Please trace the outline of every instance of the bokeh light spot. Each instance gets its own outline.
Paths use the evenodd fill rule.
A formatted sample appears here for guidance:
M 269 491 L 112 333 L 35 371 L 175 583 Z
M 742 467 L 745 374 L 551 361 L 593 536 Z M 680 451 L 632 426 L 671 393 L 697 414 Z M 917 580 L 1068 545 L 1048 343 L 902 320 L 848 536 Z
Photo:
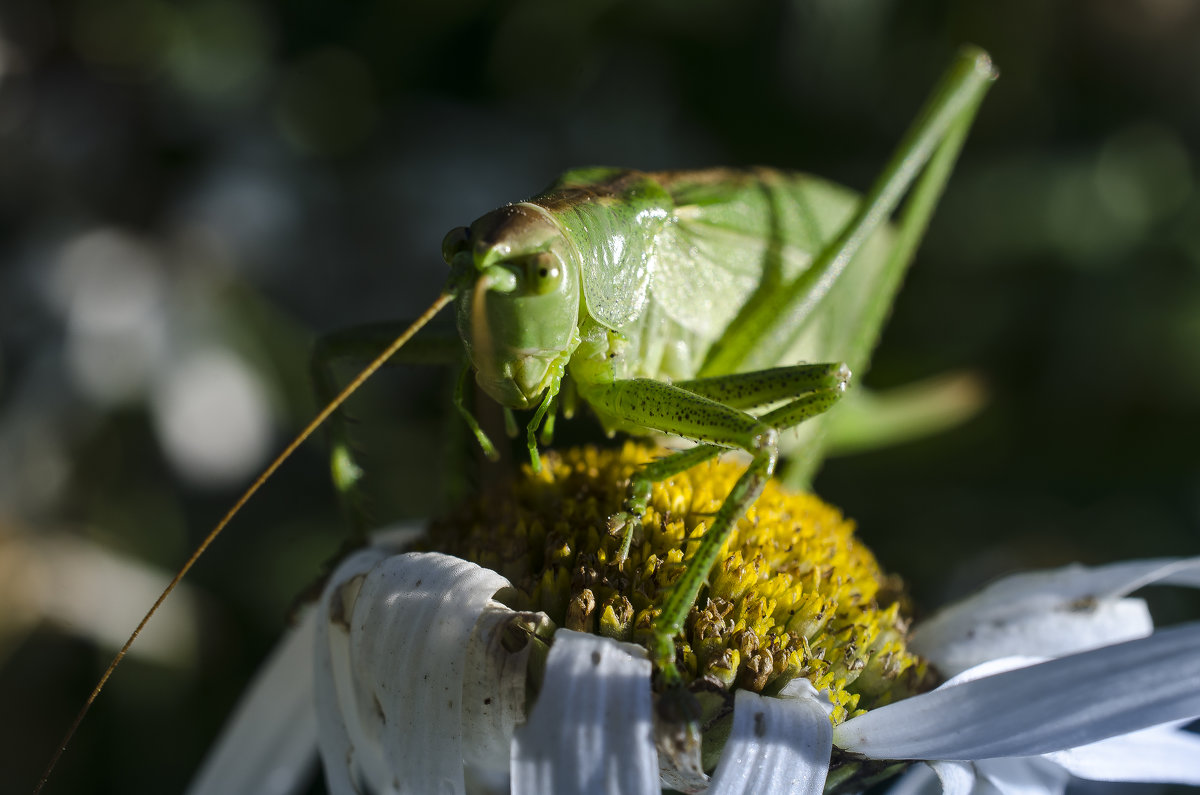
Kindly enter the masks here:
M 1094 176 L 1098 194 L 1106 209 L 1114 216 L 1139 230 L 1178 208 L 1191 192 L 1192 186 L 1188 153 L 1175 132 L 1168 128 L 1150 124 L 1135 124 L 1120 130 L 1106 141 L 1100 153 Z
M 165 290 L 160 265 L 154 253 L 141 242 L 117 230 L 103 228 L 84 233 L 67 244 L 56 261 L 49 286 L 49 301 L 65 317 L 67 329 L 67 360 L 75 384 L 92 399 L 102 403 L 116 403 L 134 399 L 144 391 L 148 376 L 165 351 Z
M 243 361 L 227 351 L 211 349 L 186 356 L 168 369 L 152 396 L 152 412 L 159 439 L 169 460 L 182 477 L 198 485 L 215 486 L 237 484 L 249 477 L 265 458 L 269 448 L 271 420 L 267 392 L 259 377 Z

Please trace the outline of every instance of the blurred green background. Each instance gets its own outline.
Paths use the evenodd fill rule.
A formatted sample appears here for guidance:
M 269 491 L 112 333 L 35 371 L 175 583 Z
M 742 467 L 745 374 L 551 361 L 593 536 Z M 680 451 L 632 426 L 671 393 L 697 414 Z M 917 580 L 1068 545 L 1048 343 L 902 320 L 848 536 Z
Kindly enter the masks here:
M 924 611 L 1014 568 L 1200 552 L 1200 202 L 1195 158 L 1200 137 L 1200 7 L 1186 0 L 962 2 L 558 0 L 256 3 L 233 0 L 4 0 L 0 7 L 0 792 L 27 792 L 112 651 L 104 636 L 133 628 L 161 571 L 176 567 L 249 479 L 313 412 L 306 360 L 315 335 L 355 324 L 415 316 L 442 285 L 441 235 L 497 205 L 533 194 L 565 167 L 602 163 L 649 169 L 761 164 L 809 170 L 865 189 L 960 42 L 985 46 L 1001 68 L 866 380 L 881 388 L 952 370 L 972 370 L 988 387 L 983 413 L 954 433 L 828 463 L 816 488 L 854 518 L 887 567 L 907 577 Z M 319 445 L 311 444 L 286 466 L 188 579 L 192 598 L 164 623 L 167 636 L 117 673 L 61 764 L 49 792 L 171 792 L 181 790 L 249 674 L 344 537 Z M 390 484 L 380 519 L 436 511 L 435 486 L 449 468 L 475 480 L 481 471 L 446 454 L 460 434 L 437 370 L 384 375 L 355 406 Z M 1196 614 L 1185 593 L 1156 599 L 1163 618 Z M 567 431 L 575 439 L 592 431 L 585 417 Z

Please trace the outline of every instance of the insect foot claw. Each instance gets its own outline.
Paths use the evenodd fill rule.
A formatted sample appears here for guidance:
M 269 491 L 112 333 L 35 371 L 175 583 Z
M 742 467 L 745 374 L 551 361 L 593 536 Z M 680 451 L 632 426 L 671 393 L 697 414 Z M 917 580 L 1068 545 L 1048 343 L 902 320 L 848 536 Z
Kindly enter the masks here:
M 633 515 L 627 512 L 622 511 L 609 516 L 607 520 L 607 526 L 609 534 L 615 536 L 621 533 L 628 523 L 634 519 Z
M 496 447 L 491 443 L 490 439 L 480 432 L 478 437 L 478 442 L 483 453 L 489 461 L 495 462 L 500 459 L 500 454 Z
M 615 561 L 618 566 L 622 566 L 627 559 L 635 531 L 641 524 L 640 515 L 625 511 L 610 515 L 607 521 L 609 535 L 622 537 L 622 542 L 619 548 Z

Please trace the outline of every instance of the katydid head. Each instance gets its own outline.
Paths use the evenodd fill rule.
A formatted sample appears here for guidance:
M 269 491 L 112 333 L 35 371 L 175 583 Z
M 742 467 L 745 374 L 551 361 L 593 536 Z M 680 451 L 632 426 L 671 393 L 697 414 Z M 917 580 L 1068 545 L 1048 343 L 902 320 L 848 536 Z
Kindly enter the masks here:
M 499 403 L 510 408 L 529 408 L 536 405 L 556 374 L 554 366 L 570 351 L 578 318 L 580 299 L 579 269 L 561 229 L 546 212 L 530 204 L 514 204 L 489 212 L 467 228 L 452 229 L 443 242 L 443 256 L 451 267 L 450 289 L 456 293 L 457 325 L 480 387 Z

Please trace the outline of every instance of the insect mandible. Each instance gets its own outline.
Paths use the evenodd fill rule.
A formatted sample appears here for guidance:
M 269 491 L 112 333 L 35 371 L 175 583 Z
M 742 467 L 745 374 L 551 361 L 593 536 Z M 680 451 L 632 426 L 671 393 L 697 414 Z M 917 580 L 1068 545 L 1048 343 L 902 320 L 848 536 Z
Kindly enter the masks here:
M 408 344 L 430 319 L 453 301 L 466 361 L 454 401 L 486 453 L 496 451 L 466 404 L 470 377 L 506 411 L 533 409 L 525 433 L 533 466 L 537 467 L 537 431 L 546 436 L 557 410 L 571 413 L 577 401 L 588 405 L 607 430 L 682 437 L 698 444 L 649 464 L 633 477 L 625 510 L 610 519 L 611 529 L 622 534 L 624 555 L 653 484 L 731 448 L 749 454 L 749 465 L 719 509 L 655 621 L 650 653 L 664 689 L 680 687 L 674 643 L 734 524 L 749 509 L 785 454 L 793 481 L 805 479 L 821 456 L 818 418 L 841 398 L 852 373 L 865 365 L 899 282 L 919 242 L 985 92 L 997 75 L 986 52 L 966 47 L 947 71 L 870 190 L 862 197 L 814 177 L 766 169 L 648 172 L 596 167 L 569 171 L 539 196 L 498 209 L 447 235 L 442 248 L 451 273 L 443 294 L 340 391 L 254 483 L 197 548 L 110 664 L 58 749 L 60 753 L 119 662 L 161 603 L 264 480 L 378 368 Z M 334 445 L 334 470 L 340 488 L 352 488 L 358 471 L 347 448 Z M 888 221 L 906 193 L 907 202 L 893 225 Z M 781 432 L 799 427 L 800 433 L 781 442 Z

